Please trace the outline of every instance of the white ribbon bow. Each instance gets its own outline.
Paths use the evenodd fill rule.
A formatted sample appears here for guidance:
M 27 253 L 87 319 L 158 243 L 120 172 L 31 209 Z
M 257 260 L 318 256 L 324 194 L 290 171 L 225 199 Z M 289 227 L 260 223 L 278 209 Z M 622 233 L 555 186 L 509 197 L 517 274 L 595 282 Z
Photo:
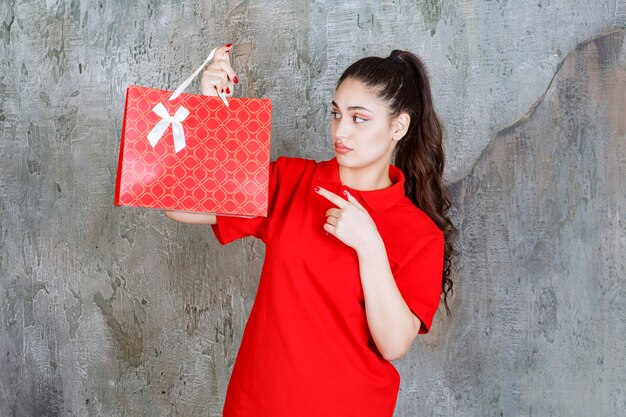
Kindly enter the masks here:
M 189 110 L 182 106 L 177 109 L 174 116 L 170 116 L 167 110 L 163 104 L 159 103 L 152 109 L 161 119 L 154 127 L 148 135 L 148 140 L 152 147 L 154 148 L 170 125 L 171 124 L 173 133 L 175 153 L 176 153 L 183 149 L 186 145 L 183 127 L 181 122 L 186 119 L 190 113 Z

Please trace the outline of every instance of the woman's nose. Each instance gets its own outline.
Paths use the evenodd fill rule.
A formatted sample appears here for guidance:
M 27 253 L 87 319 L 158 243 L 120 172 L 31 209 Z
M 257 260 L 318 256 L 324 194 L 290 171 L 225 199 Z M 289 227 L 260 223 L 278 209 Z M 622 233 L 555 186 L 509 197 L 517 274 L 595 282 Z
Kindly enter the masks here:
M 335 136 L 338 138 L 346 138 L 348 135 L 349 131 L 349 127 L 344 118 L 341 119 L 337 121 L 337 126 L 335 132 Z

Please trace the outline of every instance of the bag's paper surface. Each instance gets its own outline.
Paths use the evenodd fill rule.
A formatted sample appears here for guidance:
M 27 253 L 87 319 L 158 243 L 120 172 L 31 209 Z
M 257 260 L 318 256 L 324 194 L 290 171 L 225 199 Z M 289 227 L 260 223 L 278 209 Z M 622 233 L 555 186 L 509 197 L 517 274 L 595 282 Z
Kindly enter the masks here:
M 121 139 L 115 198 L 116 205 L 245 216 L 267 216 L 271 119 L 271 103 L 270 99 L 230 98 L 227 107 L 219 97 L 183 93 L 169 102 L 172 92 L 137 86 L 128 86 Z

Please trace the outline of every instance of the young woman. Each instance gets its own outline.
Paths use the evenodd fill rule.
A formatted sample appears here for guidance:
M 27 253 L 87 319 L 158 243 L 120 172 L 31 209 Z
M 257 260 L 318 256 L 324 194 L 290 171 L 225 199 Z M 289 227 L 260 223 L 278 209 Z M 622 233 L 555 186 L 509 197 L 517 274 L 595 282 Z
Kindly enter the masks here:
M 168 211 L 166 216 L 181 222 L 210 224 L 220 244 L 247 236 L 254 236 L 266 242 L 266 255 L 258 289 L 227 389 L 223 415 L 227 417 L 392 417 L 401 380 L 391 361 L 405 356 L 417 334 L 428 332 L 442 293 L 445 306 L 452 287 L 450 272 L 453 225 L 446 216 L 449 202 L 443 179 L 444 161 L 441 124 L 434 110 L 427 73 L 421 61 L 413 53 L 394 50 L 388 58 L 366 57 L 349 66 L 339 80 L 332 103 L 332 142 L 336 157 L 326 162 L 281 157 L 270 165 L 269 206 L 268 216 L 249 219 Z M 229 62 L 230 44 L 217 51 L 217 59 L 207 67 L 202 79 L 202 94 L 231 93 L 238 80 Z M 395 151 L 395 166 L 390 164 Z

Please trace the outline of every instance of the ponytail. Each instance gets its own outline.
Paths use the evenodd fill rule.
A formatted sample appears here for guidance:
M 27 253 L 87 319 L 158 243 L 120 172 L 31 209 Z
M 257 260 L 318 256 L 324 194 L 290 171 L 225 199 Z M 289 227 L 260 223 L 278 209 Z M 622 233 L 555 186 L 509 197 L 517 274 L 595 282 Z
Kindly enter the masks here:
M 388 103 L 393 117 L 401 113 L 407 113 L 411 119 L 409 127 L 405 135 L 396 146 L 394 163 L 405 175 L 405 193 L 410 200 L 430 217 L 444 234 L 444 265 L 442 275 L 442 294 L 445 308 L 449 315 L 448 296 L 453 294 L 452 261 L 457 254 L 454 245 L 457 230 L 447 215 L 450 205 L 447 187 L 443 178 L 445 160 L 443 148 L 443 126 L 435 111 L 433 103 L 427 71 L 421 60 L 411 52 L 394 50 L 388 58 L 368 57 L 353 63 L 340 77 L 338 84 L 347 78 L 359 80 L 376 91 L 381 99 Z

